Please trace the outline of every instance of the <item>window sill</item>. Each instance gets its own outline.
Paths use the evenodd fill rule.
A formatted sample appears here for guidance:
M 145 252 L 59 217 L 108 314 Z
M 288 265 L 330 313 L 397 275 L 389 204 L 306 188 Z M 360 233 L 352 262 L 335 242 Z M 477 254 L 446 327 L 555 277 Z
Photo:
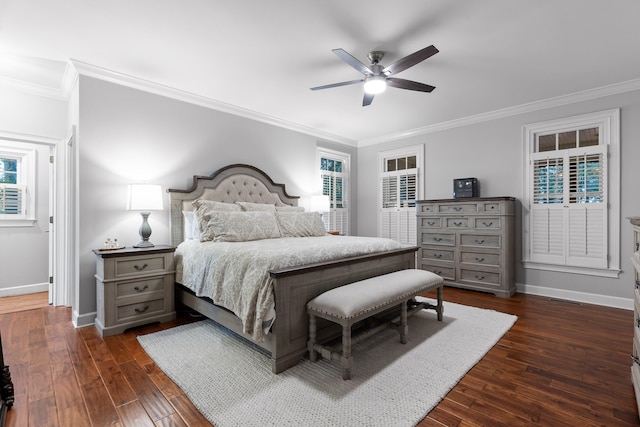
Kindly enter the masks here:
M 1 218 L 0 221 L 0 228 L 9 227 L 32 227 L 35 225 L 36 219 L 7 219 Z
M 523 268 L 528 269 L 542 270 L 573 274 L 578 274 L 603 277 L 612 278 L 618 278 L 622 270 L 614 268 L 607 269 L 569 266 L 537 263 L 522 260 Z

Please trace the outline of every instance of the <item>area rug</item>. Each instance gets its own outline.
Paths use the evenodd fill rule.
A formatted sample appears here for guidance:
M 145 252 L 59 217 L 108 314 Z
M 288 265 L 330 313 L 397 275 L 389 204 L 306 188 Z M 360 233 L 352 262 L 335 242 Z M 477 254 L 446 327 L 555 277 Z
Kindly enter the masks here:
M 155 362 L 185 393 L 204 416 L 217 427 L 240 426 L 413 426 L 422 420 L 426 415 L 514 324 L 517 316 L 445 302 L 443 322 L 438 322 L 433 311 L 421 311 L 409 319 L 408 344 L 400 344 L 398 332 L 391 330 L 383 331 L 353 346 L 354 365 L 351 380 L 343 381 L 339 362 L 323 360 L 313 363 L 305 359 L 292 368 L 278 375 L 272 374 L 268 357 L 255 350 L 211 321 L 206 320 L 138 337 L 140 343 Z

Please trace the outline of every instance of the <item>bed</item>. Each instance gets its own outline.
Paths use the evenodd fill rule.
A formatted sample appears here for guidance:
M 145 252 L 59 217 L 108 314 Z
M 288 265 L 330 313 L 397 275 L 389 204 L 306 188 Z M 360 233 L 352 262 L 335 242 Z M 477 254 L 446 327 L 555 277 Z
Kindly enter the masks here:
M 188 217 L 194 210 L 193 202 L 199 200 L 251 206 L 275 206 L 280 212 L 297 211 L 298 197 L 289 195 L 283 184 L 277 184 L 261 170 L 250 165 L 234 164 L 220 169 L 209 176 L 194 176 L 192 185 L 187 189 L 170 189 L 171 209 L 171 243 L 176 247 L 176 302 L 197 311 L 252 343 L 252 347 L 269 355 L 274 373 L 279 373 L 296 364 L 305 355 L 308 332 L 308 317 L 306 311 L 306 303 L 316 296 L 330 289 L 359 280 L 403 269 L 414 268 L 416 247 L 383 244 L 376 252 L 354 255 L 341 256 L 337 259 L 325 260 L 275 268 L 266 268 L 265 281 L 269 286 L 268 296 L 263 299 L 273 299 L 272 309 L 275 320 L 261 332 L 254 328 L 248 331 L 246 318 L 232 308 L 226 307 L 219 303 L 217 295 L 208 296 L 192 284 L 185 271 L 189 271 L 199 264 L 210 261 L 194 261 L 191 250 L 200 243 L 188 239 L 189 231 L 186 226 L 192 226 Z M 267 244 L 294 247 L 293 241 L 300 247 L 320 248 L 331 239 L 342 247 L 352 241 L 376 238 L 357 238 L 325 235 L 316 237 L 292 237 L 268 239 Z M 318 340 L 323 341 L 340 334 L 340 329 L 329 323 L 318 325 Z M 244 244 L 225 243 L 229 252 Z M 316 239 L 313 244 L 303 243 L 305 239 Z M 202 246 L 214 246 L 213 242 L 204 242 Z M 253 319 L 256 324 L 264 324 L 261 319 Z M 228 213 L 227 218 L 233 218 L 234 213 Z M 253 242 L 244 245 L 254 246 Z M 293 253 L 299 249 L 289 250 Z

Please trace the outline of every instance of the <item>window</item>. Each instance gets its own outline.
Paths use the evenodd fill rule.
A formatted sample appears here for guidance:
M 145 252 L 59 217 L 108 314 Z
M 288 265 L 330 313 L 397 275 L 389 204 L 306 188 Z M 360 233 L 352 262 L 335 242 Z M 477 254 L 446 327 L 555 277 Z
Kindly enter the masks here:
M 422 165 L 422 146 L 414 146 L 399 150 L 380 153 L 379 194 L 379 236 L 393 239 L 406 244 L 415 245 L 417 240 L 415 201 L 421 197 L 419 182 L 421 178 L 420 166 Z
M 0 140 L 0 226 L 21 226 L 34 223 L 35 217 L 35 202 L 32 194 L 35 187 L 35 150 L 19 143 Z
M 527 146 L 526 185 L 525 194 L 527 209 L 523 209 L 524 216 L 523 253 L 525 267 L 579 273 L 614 276 L 619 272 L 619 254 L 617 250 L 619 237 L 619 202 L 618 109 L 606 112 L 598 113 L 533 125 L 525 126 L 525 142 Z
M 322 194 L 328 196 L 330 200 L 330 210 L 322 215 L 323 221 L 326 229 L 330 231 L 336 231 L 343 235 L 349 235 L 349 209 L 348 193 L 349 171 L 350 156 L 348 154 L 322 148 L 318 148 L 318 154 L 320 170 L 319 170 L 322 189 Z

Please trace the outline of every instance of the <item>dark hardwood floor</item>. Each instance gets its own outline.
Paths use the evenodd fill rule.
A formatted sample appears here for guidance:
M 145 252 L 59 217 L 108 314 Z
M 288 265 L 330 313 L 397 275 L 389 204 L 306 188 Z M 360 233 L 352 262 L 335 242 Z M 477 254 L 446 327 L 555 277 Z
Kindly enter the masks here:
M 514 314 L 520 317 L 514 326 L 419 425 L 424 426 L 635 426 L 640 425 L 630 375 L 633 315 L 631 311 L 552 300 L 548 298 L 519 294 L 508 300 L 490 295 L 445 287 L 445 300 Z M 8 411 L 7 426 L 210 426 L 179 389 L 159 370 L 138 344 L 136 336 L 198 320 L 183 313 L 173 322 L 150 325 L 103 339 L 93 327 L 73 329 L 70 309 L 47 306 L 25 310 L 17 299 L 9 302 L 24 311 L 0 310 L 0 327 L 6 362 L 10 367 L 15 389 L 15 405 Z

